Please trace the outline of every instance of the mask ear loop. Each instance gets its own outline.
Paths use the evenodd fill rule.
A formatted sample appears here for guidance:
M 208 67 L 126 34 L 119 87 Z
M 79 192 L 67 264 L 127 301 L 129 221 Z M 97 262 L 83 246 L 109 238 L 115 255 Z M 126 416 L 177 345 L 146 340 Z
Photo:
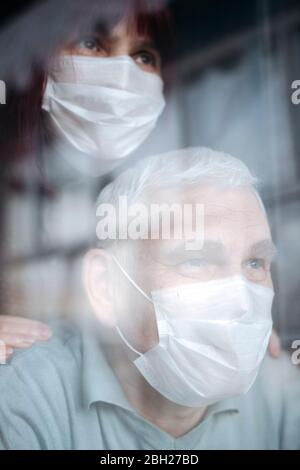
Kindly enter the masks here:
M 119 262 L 117 258 L 113 255 L 111 255 L 113 259 L 121 271 L 131 284 L 144 296 L 147 300 L 153 304 L 153 302 L 151 298 L 140 288 L 130 276 Z M 144 355 L 138 351 L 132 346 L 130 344 L 125 337 L 117 325 L 116 329 L 118 333 L 122 339 L 129 349 L 130 349 L 138 355 L 141 356 Z
M 120 269 L 124 275 L 135 288 L 150 302 L 153 303 L 152 299 L 139 287 L 122 266 L 114 255 L 111 255 L 113 259 Z

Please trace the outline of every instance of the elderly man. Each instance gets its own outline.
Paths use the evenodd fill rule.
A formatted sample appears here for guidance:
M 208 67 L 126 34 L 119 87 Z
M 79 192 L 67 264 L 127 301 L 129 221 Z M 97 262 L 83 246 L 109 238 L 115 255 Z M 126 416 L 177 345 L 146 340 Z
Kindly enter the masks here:
M 270 267 L 275 251 L 264 207 L 255 187 L 255 179 L 242 162 L 228 155 L 201 148 L 182 150 L 149 158 L 123 173 L 100 194 L 97 214 L 102 217 L 97 228 L 100 244 L 85 256 L 83 280 L 94 315 L 79 325 L 63 325 L 51 340 L 16 354 L 8 365 L 0 369 L 0 448 L 11 449 L 259 449 L 300 448 L 300 373 L 285 353 L 277 361 L 265 354 L 272 327 L 271 314 L 273 291 Z M 163 218 L 171 202 L 175 217 Z M 126 201 L 128 213 L 124 214 L 120 199 Z

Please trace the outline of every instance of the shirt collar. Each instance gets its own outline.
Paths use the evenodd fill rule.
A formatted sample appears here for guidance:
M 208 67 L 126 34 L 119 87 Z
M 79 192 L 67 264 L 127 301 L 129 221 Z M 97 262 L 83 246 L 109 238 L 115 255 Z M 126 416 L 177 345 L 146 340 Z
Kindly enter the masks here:
M 206 416 L 210 416 L 214 414 L 228 412 L 239 412 L 239 397 L 230 397 L 232 398 L 228 398 L 221 401 L 208 406 L 205 417 Z
M 109 363 L 105 355 L 100 337 L 96 332 L 97 328 L 93 329 L 93 325 L 84 324 L 82 328 L 82 349 L 83 360 L 82 383 L 83 399 L 84 405 L 87 409 L 94 403 L 99 402 L 103 402 L 119 406 L 131 411 L 134 411 L 132 407 L 128 401 L 119 381 Z

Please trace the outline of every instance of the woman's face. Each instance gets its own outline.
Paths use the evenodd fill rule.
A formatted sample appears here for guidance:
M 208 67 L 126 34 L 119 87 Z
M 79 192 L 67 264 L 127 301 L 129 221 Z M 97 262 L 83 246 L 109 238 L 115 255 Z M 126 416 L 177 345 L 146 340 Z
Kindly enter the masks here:
M 62 54 L 80 55 L 87 56 L 97 57 L 130 56 L 142 70 L 159 75 L 161 75 L 161 56 L 150 37 L 140 35 L 135 28 L 130 28 L 123 20 L 108 33 L 99 31 L 87 34 L 77 38 L 61 51 Z

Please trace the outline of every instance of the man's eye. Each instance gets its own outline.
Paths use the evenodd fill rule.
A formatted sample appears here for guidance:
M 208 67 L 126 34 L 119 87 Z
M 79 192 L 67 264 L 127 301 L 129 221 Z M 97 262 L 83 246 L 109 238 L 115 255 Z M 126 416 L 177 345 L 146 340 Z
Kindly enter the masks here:
M 206 266 L 209 264 L 208 261 L 203 258 L 195 258 L 197 259 L 192 259 L 185 261 L 179 264 L 182 267 L 194 268 Z
M 214 262 L 204 258 L 191 258 L 176 265 L 175 270 L 176 268 L 176 273 L 181 275 L 181 276 L 194 278 L 199 279 L 207 280 L 211 279 L 214 275 L 217 268 L 216 264 Z
M 249 261 L 248 259 L 247 265 L 252 269 L 256 270 L 260 269 L 265 268 L 265 263 L 263 259 L 250 259 Z

